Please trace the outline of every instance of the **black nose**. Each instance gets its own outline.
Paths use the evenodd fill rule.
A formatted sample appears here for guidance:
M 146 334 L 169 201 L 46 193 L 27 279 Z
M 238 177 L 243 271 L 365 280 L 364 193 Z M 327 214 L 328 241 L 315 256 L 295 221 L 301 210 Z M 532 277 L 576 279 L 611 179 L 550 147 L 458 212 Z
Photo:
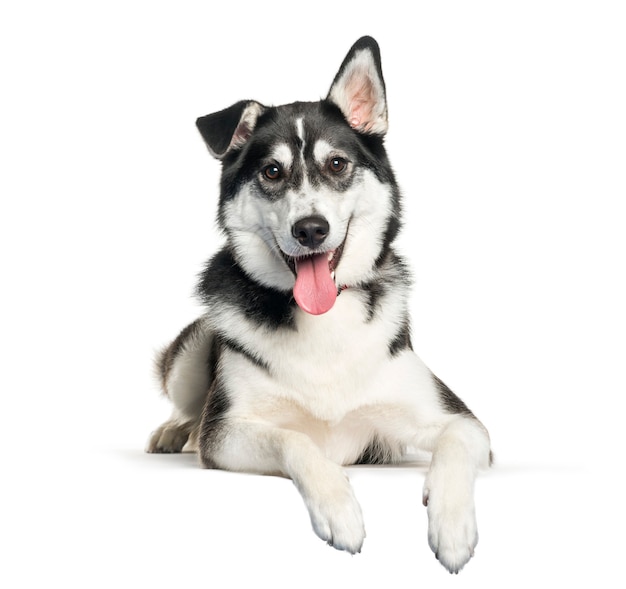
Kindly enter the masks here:
M 302 245 L 311 248 L 319 246 L 326 238 L 329 232 L 330 227 L 326 219 L 320 216 L 310 216 L 297 221 L 292 228 L 292 234 L 298 241 Z

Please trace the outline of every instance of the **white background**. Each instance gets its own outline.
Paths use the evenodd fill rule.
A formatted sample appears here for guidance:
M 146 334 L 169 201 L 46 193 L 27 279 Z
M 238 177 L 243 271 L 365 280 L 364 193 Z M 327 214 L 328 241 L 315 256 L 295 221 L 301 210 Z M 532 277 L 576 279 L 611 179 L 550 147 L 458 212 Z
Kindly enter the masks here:
M 620 2 L 416 2 L 310 2 L 109 2 L 6 2 L 0 10 L 0 91 L 1 423 L 0 584 L 4 587 L 396 587 L 547 587 L 587 581 L 608 587 L 622 583 L 624 486 L 613 472 L 622 470 L 625 327 L 626 20 Z M 221 241 L 214 224 L 219 166 L 208 154 L 194 126 L 195 118 L 247 97 L 272 104 L 323 97 L 349 46 L 362 34 L 375 35 L 381 46 L 391 115 L 387 146 L 405 195 L 405 227 L 401 247 L 409 255 L 416 280 L 412 305 L 414 346 L 425 362 L 465 400 L 490 430 L 498 464 L 477 482 L 477 508 L 481 538 L 475 558 L 457 578 L 449 576 L 426 547 L 426 513 L 420 501 L 425 468 L 352 468 L 348 471 L 363 508 L 368 535 L 362 554 L 353 557 L 330 549 L 314 536 L 301 500 L 289 480 L 201 470 L 192 456 L 147 456 L 142 451 L 148 433 L 169 415 L 151 374 L 153 353 L 201 311 L 192 294 L 197 273 Z

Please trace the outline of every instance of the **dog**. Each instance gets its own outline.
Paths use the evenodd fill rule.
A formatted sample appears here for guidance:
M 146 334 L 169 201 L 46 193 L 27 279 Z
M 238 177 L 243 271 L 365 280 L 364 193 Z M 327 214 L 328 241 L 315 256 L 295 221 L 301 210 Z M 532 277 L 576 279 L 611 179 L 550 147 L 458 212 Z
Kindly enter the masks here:
M 428 508 L 428 543 L 443 567 L 455 574 L 472 558 L 478 538 L 473 494 L 476 472 L 492 463 L 488 431 L 461 400 L 425 366 L 412 349 L 407 303 L 412 278 L 406 264 L 392 247 L 401 227 L 401 195 L 384 147 L 389 115 L 379 47 L 372 37 L 362 37 L 351 47 L 332 83 L 327 97 L 317 102 L 297 102 L 276 107 L 246 99 L 197 120 L 197 127 L 211 154 L 222 163 L 217 219 L 226 243 L 208 262 L 196 288 L 207 312 L 183 330 L 157 357 L 157 371 L 164 391 L 174 405 L 172 417 L 152 433 L 146 451 L 153 453 L 181 452 L 186 444 L 196 449 L 203 467 L 290 477 L 303 498 L 316 534 L 334 548 L 354 554 L 360 552 L 365 536 L 362 512 L 342 466 L 358 464 L 392 464 L 401 461 L 412 448 L 432 453 L 423 489 L 423 504 Z

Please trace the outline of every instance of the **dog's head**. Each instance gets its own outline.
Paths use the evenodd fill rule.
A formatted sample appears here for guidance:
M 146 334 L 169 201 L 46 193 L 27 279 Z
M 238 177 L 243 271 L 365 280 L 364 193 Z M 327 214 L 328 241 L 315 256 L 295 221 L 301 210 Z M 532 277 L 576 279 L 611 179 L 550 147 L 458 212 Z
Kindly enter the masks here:
M 374 39 L 364 36 L 351 48 L 333 81 L 327 98 L 318 102 L 301 102 L 275 107 L 267 107 L 255 101 L 241 101 L 222 111 L 199 118 L 197 125 L 211 153 L 223 163 L 218 221 L 227 235 L 237 261 L 252 278 L 266 286 L 283 291 L 291 290 L 298 305 L 307 313 L 320 314 L 332 309 L 339 288 L 363 284 L 375 278 L 376 270 L 399 228 L 399 193 L 382 143 L 387 129 L 387 102 L 378 46 Z

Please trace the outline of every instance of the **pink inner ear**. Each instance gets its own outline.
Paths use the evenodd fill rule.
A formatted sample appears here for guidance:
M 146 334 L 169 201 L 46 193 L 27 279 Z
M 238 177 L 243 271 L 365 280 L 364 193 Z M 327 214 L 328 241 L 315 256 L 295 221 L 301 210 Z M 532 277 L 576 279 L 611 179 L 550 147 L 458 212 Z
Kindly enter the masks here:
M 252 133 L 251 129 L 246 122 L 241 122 L 237 127 L 235 131 L 231 140 L 231 146 L 236 145 L 240 145 L 246 142 L 250 137 Z
M 348 98 L 349 110 L 349 123 L 354 128 L 369 129 L 373 124 L 373 109 L 376 101 L 372 82 L 368 75 L 357 75 L 353 74 L 348 81 L 346 85 L 346 94 Z

